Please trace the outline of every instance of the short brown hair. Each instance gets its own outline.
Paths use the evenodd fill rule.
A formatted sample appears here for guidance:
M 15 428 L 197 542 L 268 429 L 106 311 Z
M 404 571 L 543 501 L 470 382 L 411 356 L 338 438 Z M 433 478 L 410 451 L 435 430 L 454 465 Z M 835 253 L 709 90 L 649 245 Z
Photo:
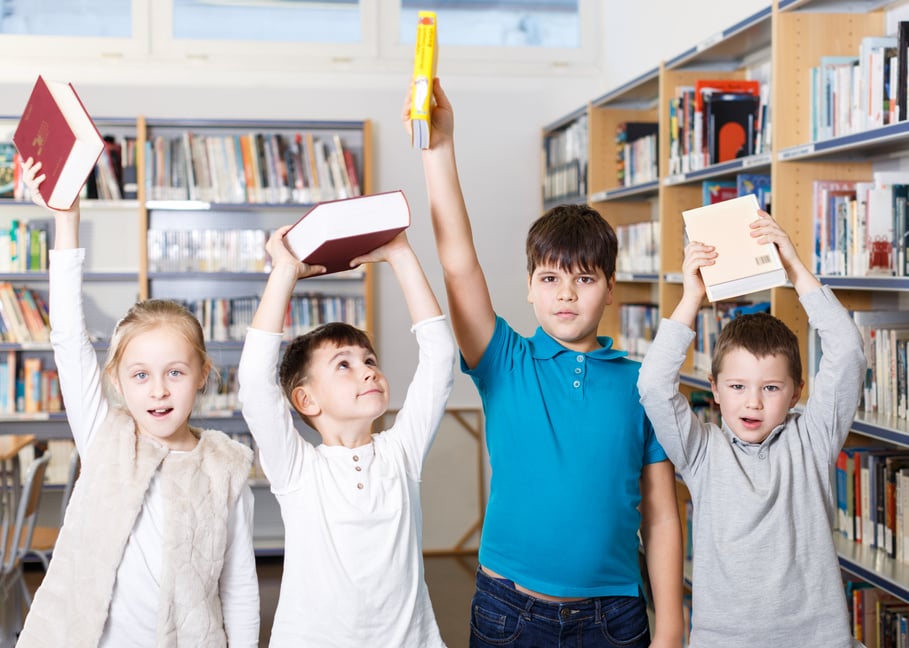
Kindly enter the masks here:
M 279 371 L 279 379 L 284 395 L 290 403 L 294 403 L 292 396 L 294 389 L 307 382 L 309 368 L 314 352 L 325 345 L 330 344 L 338 347 L 348 345 L 364 348 L 372 355 L 376 355 L 371 340 L 365 331 L 344 322 L 330 322 L 322 325 L 302 335 L 298 336 L 289 343 L 284 353 Z
M 116 325 L 111 340 L 104 369 L 105 387 L 108 397 L 114 405 L 123 405 L 119 392 L 113 386 L 119 366 L 126 348 L 135 337 L 145 332 L 159 328 L 170 328 L 180 333 L 187 341 L 197 355 L 204 375 L 212 371 L 212 362 L 207 352 L 202 327 L 197 318 L 182 305 L 172 300 L 156 299 L 148 299 L 134 304 Z
M 551 264 L 563 269 L 576 269 L 586 272 L 592 272 L 599 268 L 607 279 L 614 276 L 618 249 L 617 237 L 613 228 L 596 210 L 585 204 L 563 204 L 551 208 L 531 225 L 526 242 L 527 272 L 531 276 L 538 265 Z
M 802 384 L 802 366 L 797 336 L 780 320 L 766 312 L 759 312 L 737 316 L 724 326 L 719 334 L 713 354 L 711 368 L 712 376 L 715 381 L 721 369 L 725 355 L 731 350 L 741 348 L 759 358 L 775 355 L 781 355 L 787 360 L 789 372 L 796 385 Z

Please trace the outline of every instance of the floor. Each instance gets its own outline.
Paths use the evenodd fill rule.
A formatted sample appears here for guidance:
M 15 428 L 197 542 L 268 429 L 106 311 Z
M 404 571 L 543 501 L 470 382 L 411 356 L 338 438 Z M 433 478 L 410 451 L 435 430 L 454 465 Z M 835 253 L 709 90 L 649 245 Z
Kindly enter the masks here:
M 470 603 L 474 589 L 474 576 L 477 565 L 477 559 L 475 554 L 460 556 L 427 556 L 424 560 L 426 579 L 437 620 L 443 639 L 450 648 L 461 648 L 468 646 Z M 257 570 L 259 575 L 261 612 L 260 623 L 260 647 L 266 648 L 279 592 L 283 561 L 280 557 L 265 557 L 257 559 Z M 43 573 L 37 565 L 27 565 L 26 570 L 26 581 L 32 594 L 40 584 Z

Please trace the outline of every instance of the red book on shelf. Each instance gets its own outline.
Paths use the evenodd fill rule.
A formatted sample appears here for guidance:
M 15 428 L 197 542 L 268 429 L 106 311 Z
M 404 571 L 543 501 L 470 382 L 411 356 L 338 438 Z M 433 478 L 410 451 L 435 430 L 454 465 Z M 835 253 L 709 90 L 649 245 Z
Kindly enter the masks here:
M 46 204 L 55 209 L 69 209 L 79 194 L 88 176 L 92 171 L 104 147 L 103 139 L 71 83 L 47 81 L 39 74 L 12 140 L 23 159 L 31 158 L 42 163 L 41 173 L 47 176 L 38 189 Z
M 297 258 L 311 265 L 322 265 L 326 267 L 326 274 L 348 270 L 352 259 L 385 244 L 410 225 L 410 210 L 404 193 L 400 190 L 319 203 L 297 221 L 285 235 L 286 242 Z

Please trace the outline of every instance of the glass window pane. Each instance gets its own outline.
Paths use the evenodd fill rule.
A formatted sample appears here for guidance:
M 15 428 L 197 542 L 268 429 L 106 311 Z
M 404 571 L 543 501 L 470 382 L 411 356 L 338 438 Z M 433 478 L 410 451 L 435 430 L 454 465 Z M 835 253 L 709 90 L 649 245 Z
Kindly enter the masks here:
M 175 39 L 292 42 L 349 43 L 361 41 L 359 0 L 174 0 L 174 35 Z
M 108 37 L 129 38 L 132 33 L 132 0 L 0 0 L 0 34 L 51 36 Z
M 509 47 L 580 48 L 580 36 L 578 0 L 401 0 L 401 42 L 407 44 L 415 43 L 417 13 L 421 10 L 431 10 L 437 13 L 439 29 L 440 45 Z

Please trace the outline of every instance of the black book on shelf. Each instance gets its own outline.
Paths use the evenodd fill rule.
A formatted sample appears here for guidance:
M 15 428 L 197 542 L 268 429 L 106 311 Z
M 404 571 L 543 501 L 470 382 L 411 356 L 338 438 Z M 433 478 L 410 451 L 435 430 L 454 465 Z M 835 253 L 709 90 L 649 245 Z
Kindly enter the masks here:
M 897 121 L 905 121 L 907 118 L 907 97 L 907 85 L 909 85 L 909 21 L 900 21 L 898 26 L 897 63 L 898 67 L 897 74 L 897 91 L 896 95 L 897 103 Z
M 754 154 L 755 127 L 760 100 L 758 96 L 748 93 L 717 93 L 706 96 L 704 100 L 705 122 L 710 165 L 748 156 Z

